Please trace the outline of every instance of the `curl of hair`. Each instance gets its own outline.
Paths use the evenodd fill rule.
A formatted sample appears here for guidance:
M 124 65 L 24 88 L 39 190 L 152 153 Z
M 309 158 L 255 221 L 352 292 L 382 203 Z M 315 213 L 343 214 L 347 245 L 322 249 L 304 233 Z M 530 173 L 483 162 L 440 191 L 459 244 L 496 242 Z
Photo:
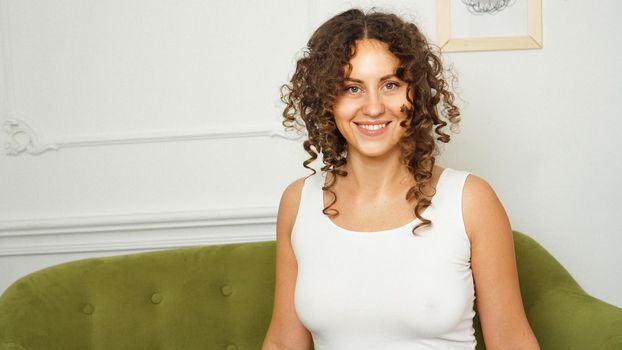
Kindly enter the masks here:
M 373 39 L 386 43 L 389 49 L 401 62 L 395 74 L 407 84 L 407 97 L 410 107 L 403 106 L 402 110 L 407 116 L 399 125 L 406 129 L 400 143 L 402 161 L 415 181 L 415 185 L 406 192 L 407 202 L 415 202 L 414 213 L 420 222 L 412 229 L 413 235 L 419 227 L 431 225 L 432 221 L 422 216 L 423 211 L 430 206 L 435 190 L 431 184 L 432 172 L 438 152 L 437 140 L 446 144 L 451 138 L 443 129 L 450 123 L 451 131 L 460 121 L 460 111 L 454 103 L 454 94 L 450 91 L 438 50 L 433 47 L 415 25 L 405 21 L 393 14 L 378 12 L 365 13 L 357 9 L 352 9 L 335 16 L 323 24 L 314 32 L 296 65 L 296 69 L 289 83 L 282 86 L 281 98 L 285 105 L 282 124 L 287 129 L 306 129 L 308 137 L 302 145 L 310 157 L 302 163 L 304 167 L 316 173 L 309 165 L 317 158 L 319 151 L 323 156 L 322 171 L 331 173 L 328 182 L 322 189 L 333 194 L 333 201 L 322 210 L 325 215 L 334 216 L 339 214 L 338 210 L 330 208 L 338 200 L 332 188 L 340 175 L 346 177 L 348 172 L 340 168 L 346 164 L 347 142 L 337 128 L 332 111 L 337 98 L 343 89 L 350 59 L 354 56 L 356 41 L 364 39 Z

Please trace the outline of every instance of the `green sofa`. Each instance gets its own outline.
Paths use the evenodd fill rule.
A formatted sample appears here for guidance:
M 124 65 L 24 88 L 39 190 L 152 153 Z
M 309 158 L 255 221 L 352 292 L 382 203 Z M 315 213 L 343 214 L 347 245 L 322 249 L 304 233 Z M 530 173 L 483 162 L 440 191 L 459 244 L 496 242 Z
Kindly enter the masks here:
M 270 321 L 273 301 L 275 249 L 275 241 L 204 246 L 81 260 L 53 266 L 28 275 L 15 282 L 0 298 L 0 350 L 174 350 L 191 349 L 256 350 L 260 348 Z M 522 294 L 527 315 L 542 349 L 565 350 L 622 349 L 622 310 L 587 295 L 560 264 L 536 242 L 524 234 L 515 232 L 514 237 Z M 479 324 L 476 318 L 478 350 L 484 349 Z

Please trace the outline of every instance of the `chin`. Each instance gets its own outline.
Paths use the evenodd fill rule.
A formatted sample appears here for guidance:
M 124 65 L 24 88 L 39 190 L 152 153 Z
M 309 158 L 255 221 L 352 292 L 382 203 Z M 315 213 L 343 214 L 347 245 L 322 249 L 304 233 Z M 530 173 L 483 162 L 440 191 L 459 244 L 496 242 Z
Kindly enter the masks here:
M 358 152 L 361 156 L 362 156 L 370 158 L 379 158 L 387 156 L 389 156 L 391 152 L 387 150 L 362 150 Z

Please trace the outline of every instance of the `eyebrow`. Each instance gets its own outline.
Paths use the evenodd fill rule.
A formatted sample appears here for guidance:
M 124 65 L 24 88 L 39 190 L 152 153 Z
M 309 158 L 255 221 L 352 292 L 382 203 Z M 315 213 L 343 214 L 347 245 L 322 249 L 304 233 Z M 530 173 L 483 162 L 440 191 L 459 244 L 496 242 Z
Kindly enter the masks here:
M 358 83 L 363 83 L 363 81 L 359 79 L 348 77 L 344 79 L 347 81 L 350 81 Z M 388 74 L 390 75 L 386 75 L 380 78 L 380 81 L 383 81 L 393 77 L 398 77 L 394 74 Z

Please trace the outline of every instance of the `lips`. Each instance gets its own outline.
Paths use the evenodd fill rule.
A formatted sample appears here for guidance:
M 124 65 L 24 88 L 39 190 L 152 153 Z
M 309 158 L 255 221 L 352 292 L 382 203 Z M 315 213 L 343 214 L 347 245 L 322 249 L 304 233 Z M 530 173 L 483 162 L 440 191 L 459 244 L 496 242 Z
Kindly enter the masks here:
M 357 126 L 356 129 L 362 134 L 368 136 L 377 136 L 383 134 L 386 130 L 387 126 L 392 122 L 388 121 L 383 121 L 379 121 L 361 122 L 353 122 Z
M 354 122 L 355 124 L 360 125 L 372 125 L 387 124 L 391 122 L 392 121 L 384 120 L 378 120 L 374 121 L 366 121 Z

